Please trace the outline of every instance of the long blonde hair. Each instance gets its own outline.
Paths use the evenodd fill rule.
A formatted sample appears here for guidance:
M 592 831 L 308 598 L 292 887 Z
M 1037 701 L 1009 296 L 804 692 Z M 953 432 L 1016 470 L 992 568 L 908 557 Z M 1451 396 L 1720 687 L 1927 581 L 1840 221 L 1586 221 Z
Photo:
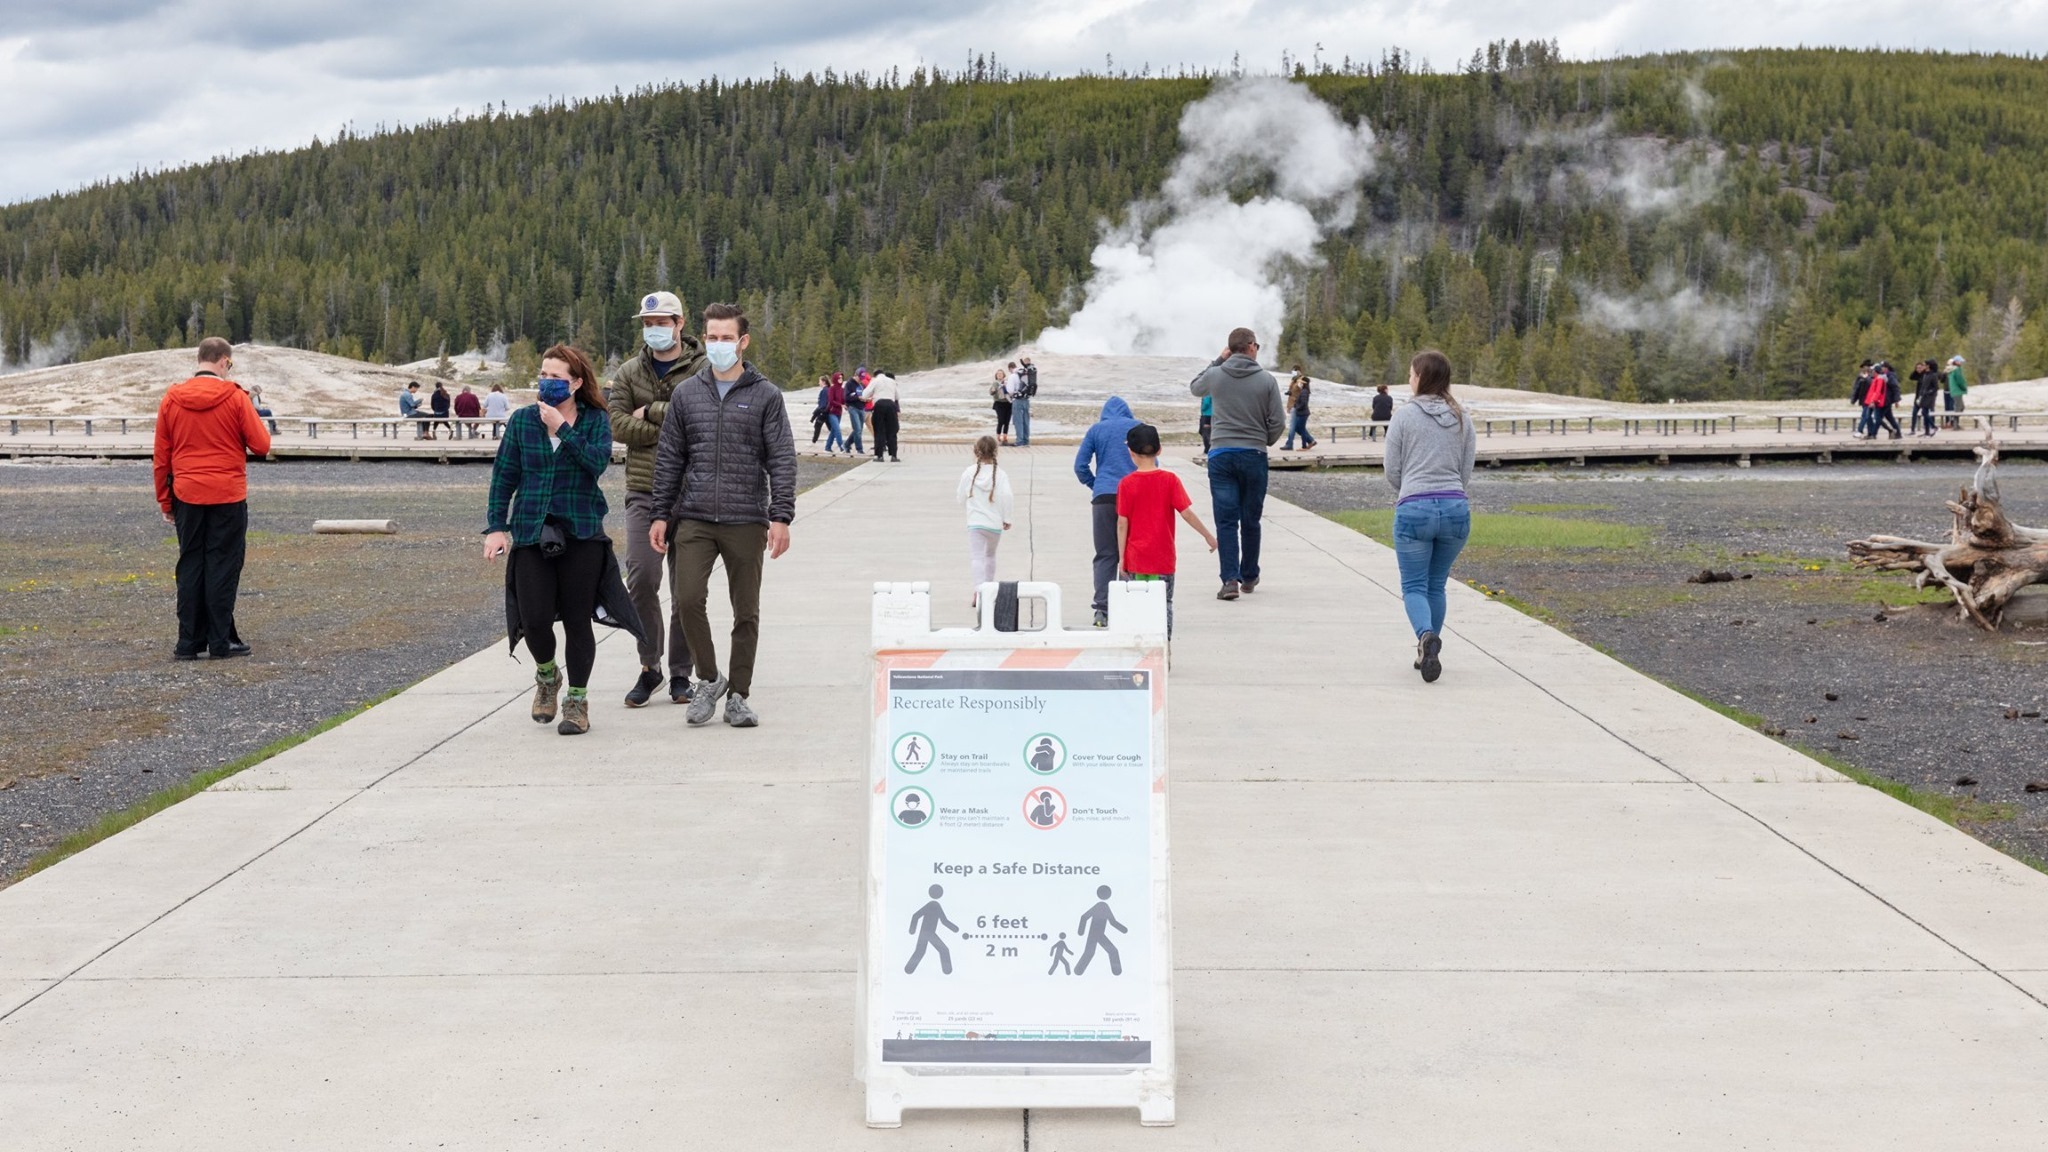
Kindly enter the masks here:
M 1464 419 L 1462 408 L 1451 394 L 1452 367 L 1447 357 L 1440 351 L 1429 349 L 1417 353 L 1411 361 L 1411 369 L 1415 377 L 1415 391 L 1418 396 L 1434 395 L 1442 398 L 1460 422 Z
M 970 491 L 978 484 L 981 467 L 985 464 L 991 469 L 991 482 L 988 499 L 991 503 L 995 503 L 996 493 L 997 459 L 998 444 L 995 438 L 989 435 L 982 435 L 975 442 L 973 448 L 976 460 L 974 477 L 970 484 Z

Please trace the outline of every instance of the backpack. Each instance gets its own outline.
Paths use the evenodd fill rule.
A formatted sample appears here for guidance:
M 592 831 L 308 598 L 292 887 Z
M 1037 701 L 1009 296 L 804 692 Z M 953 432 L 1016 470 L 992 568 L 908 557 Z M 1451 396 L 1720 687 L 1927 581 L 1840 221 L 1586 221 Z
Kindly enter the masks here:
M 1023 366 L 1024 384 L 1020 394 L 1027 398 L 1035 397 L 1038 390 L 1038 372 L 1035 364 Z

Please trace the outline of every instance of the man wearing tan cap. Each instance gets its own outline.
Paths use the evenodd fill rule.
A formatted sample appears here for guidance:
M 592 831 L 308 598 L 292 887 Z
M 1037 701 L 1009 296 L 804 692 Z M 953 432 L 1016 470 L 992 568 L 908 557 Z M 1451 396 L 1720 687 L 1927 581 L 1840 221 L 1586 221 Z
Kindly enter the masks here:
M 683 302 L 673 292 L 657 291 L 644 294 L 637 317 L 643 349 L 620 368 L 608 386 L 608 409 L 614 439 L 628 446 L 626 469 L 626 580 L 644 629 L 638 650 L 643 670 L 624 700 L 628 707 L 643 707 L 661 685 L 664 635 L 668 644 L 669 697 L 673 703 L 687 703 L 690 697 L 692 659 L 677 609 L 672 606 L 665 629 L 659 600 L 663 576 L 662 560 L 649 540 L 649 527 L 654 519 L 653 496 L 656 449 L 673 387 L 707 365 L 701 344 L 684 330 Z

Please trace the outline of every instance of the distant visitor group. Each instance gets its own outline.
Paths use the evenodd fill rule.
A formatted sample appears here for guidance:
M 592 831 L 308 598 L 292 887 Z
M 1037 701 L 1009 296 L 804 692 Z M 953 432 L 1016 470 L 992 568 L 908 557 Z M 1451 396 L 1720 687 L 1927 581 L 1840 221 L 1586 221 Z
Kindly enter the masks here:
M 681 298 L 661 290 L 645 294 L 635 318 L 641 347 L 601 386 L 586 354 L 560 343 L 541 354 L 534 404 L 513 408 L 500 384 L 483 394 L 439 384 L 423 403 L 416 382 L 399 397 L 400 413 L 426 439 L 441 431 L 499 438 L 485 509 L 484 556 L 503 560 L 508 643 L 526 648 L 536 662 L 531 718 L 568 736 L 587 732 L 597 623 L 633 633 L 641 669 L 622 702 L 637 709 L 664 693 L 695 727 L 719 718 L 737 729 L 759 725 L 752 701 L 764 566 L 790 548 L 797 489 L 795 438 L 781 390 L 747 361 L 749 318 L 734 304 L 704 307 L 699 334 L 689 333 Z M 1261 546 L 1269 451 L 1285 437 L 1308 448 L 1309 378 L 1298 369 L 1286 391 L 1259 362 L 1260 344 L 1251 328 L 1237 328 L 1188 389 L 1201 403 L 1200 435 L 1215 531 L 1196 513 L 1180 477 L 1160 466 L 1161 434 L 1113 395 L 1081 439 L 1072 470 L 1087 494 L 1093 541 L 1091 622 L 1106 628 L 1113 580 L 1163 584 L 1171 633 L 1177 570 L 1176 524 L 1186 523 L 1218 557 L 1218 601 L 1236 601 L 1262 587 Z M 231 379 L 233 349 L 222 339 L 201 342 L 196 375 L 166 391 L 156 427 L 157 502 L 179 535 L 177 660 L 249 655 L 233 618 L 248 522 L 246 457 L 269 453 L 268 411 Z M 1451 363 L 1429 350 L 1411 362 L 1412 401 L 1395 413 L 1382 387 L 1373 415 L 1387 421 L 1386 476 L 1397 502 L 1394 530 L 1404 604 L 1416 641 L 1414 665 L 1426 682 L 1439 678 L 1447 576 L 1470 531 L 1467 495 L 1476 446 L 1472 422 L 1451 394 Z M 1000 540 L 1013 523 L 1014 495 L 999 452 L 1028 445 L 1040 370 L 1027 355 L 997 371 L 989 386 L 997 427 L 977 440 L 952 494 L 965 513 L 972 595 L 995 580 Z M 828 452 L 863 453 L 866 433 L 877 461 L 897 462 L 901 396 L 893 375 L 865 367 L 822 375 L 811 425 Z M 599 482 L 611 466 L 614 441 L 626 445 L 623 557 L 606 528 L 611 509 Z M 707 609 L 712 575 L 722 565 L 734 622 L 722 664 Z

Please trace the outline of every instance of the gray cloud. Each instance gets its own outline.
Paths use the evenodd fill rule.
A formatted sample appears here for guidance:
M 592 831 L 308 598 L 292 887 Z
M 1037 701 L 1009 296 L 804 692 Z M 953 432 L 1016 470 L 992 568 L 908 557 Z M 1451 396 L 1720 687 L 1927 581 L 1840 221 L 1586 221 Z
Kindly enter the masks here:
M 412 123 L 504 101 L 519 109 L 555 96 L 597 95 L 650 83 L 764 75 L 772 68 L 878 72 L 930 63 L 957 70 L 974 50 L 995 51 L 1013 68 L 1059 73 L 1104 69 L 1223 68 L 1235 53 L 1249 70 L 1277 70 L 1283 50 L 1299 58 L 1373 60 L 1396 44 L 1448 70 L 1490 39 L 1556 37 L 1570 57 L 1734 46 L 1820 44 L 2048 52 L 2048 1 L 1865 0 L 1849 22 L 1832 0 L 1723 0 L 1678 7 L 1642 0 L 1556 0 L 1539 10 L 1498 0 L 1164 0 L 767 0 L 718 8 L 666 8 L 622 0 L 584 0 L 572 9 L 539 0 L 267 0 L 0 0 L 0 203 L 32 198 L 111 176 L 257 149 L 294 147 L 352 122 L 359 128 Z

